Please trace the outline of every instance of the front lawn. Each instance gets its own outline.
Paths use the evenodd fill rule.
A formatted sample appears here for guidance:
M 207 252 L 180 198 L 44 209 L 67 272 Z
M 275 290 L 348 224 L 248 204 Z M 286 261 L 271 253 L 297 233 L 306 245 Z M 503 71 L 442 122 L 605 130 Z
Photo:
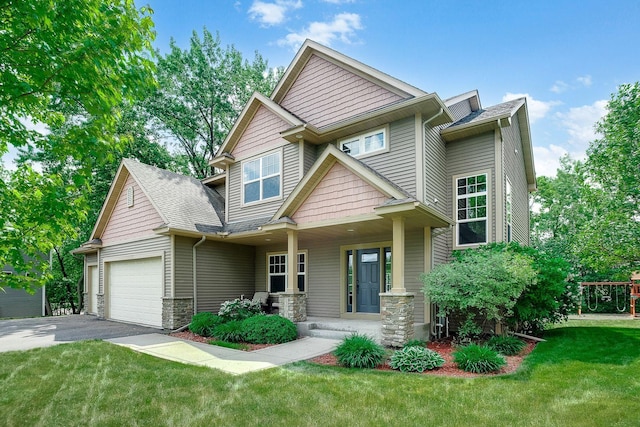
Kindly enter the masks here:
M 573 322 L 548 332 L 546 343 L 540 343 L 516 374 L 472 379 L 450 378 L 319 366 L 304 362 L 240 376 L 232 376 L 218 371 L 161 360 L 104 342 L 97 341 L 69 344 L 23 352 L 0 353 L 0 419 L 5 426 L 134 425 L 210 426 L 214 425 L 361 426 L 383 425 L 510 426 L 636 426 L 640 417 L 640 321 Z

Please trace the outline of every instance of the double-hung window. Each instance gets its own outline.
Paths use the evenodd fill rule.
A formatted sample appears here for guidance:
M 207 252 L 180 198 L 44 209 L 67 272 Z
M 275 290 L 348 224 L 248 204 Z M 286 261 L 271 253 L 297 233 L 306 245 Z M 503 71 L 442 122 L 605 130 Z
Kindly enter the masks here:
M 464 177 L 456 179 L 456 201 L 457 235 L 457 245 L 483 244 L 488 242 L 488 208 L 487 173 L 477 175 Z
M 253 160 L 247 161 L 242 164 L 243 181 L 243 201 L 245 204 L 279 197 L 281 194 L 281 154 L 277 152 Z
M 354 157 L 360 157 L 366 155 L 384 151 L 388 149 L 387 132 L 385 127 L 374 131 L 359 135 L 358 135 L 341 140 L 339 146 L 342 151 Z
M 268 254 L 268 278 L 269 292 L 283 292 L 287 289 L 288 265 L 288 258 L 286 254 Z M 297 283 L 299 291 L 304 292 L 306 289 L 306 271 L 307 257 L 306 252 L 299 252 L 297 258 Z

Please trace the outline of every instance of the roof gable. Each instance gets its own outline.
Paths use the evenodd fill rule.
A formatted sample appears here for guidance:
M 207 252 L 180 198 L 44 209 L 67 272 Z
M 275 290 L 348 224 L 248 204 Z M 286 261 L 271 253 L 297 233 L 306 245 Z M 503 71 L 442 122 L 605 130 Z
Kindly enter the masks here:
M 276 221 L 284 217 L 291 217 L 300 209 L 332 169 L 337 162 L 341 166 L 332 170 L 343 175 L 347 172 L 367 184 L 367 191 L 376 198 L 380 194 L 386 199 L 405 200 L 411 198 L 411 196 L 362 163 L 339 150 L 334 145 L 329 145 L 323 152 L 306 175 L 298 184 L 290 194 L 281 207 L 273 216 L 272 221 Z M 342 189 L 347 191 L 348 187 Z M 371 192 L 374 189 L 376 193 Z
M 127 159 L 123 159 L 98 218 L 90 240 L 101 237 L 110 220 L 122 190 L 129 176 L 133 179 L 150 204 L 163 222 L 163 226 L 167 228 L 199 233 L 214 232 L 223 229 L 223 202 L 221 198 L 215 191 L 208 188 L 195 178 L 182 175 Z
M 283 138 L 279 134 L 292 126 L 290 123 L 260 103 L 253 116 L 229 153 L 230 153 L 236 161 L 289 143 Z

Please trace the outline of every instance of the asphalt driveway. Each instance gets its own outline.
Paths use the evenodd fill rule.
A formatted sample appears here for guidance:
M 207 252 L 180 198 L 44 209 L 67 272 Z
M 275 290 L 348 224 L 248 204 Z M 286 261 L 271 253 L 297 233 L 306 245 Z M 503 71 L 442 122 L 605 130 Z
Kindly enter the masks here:
M 69 316 L 60 316 L 20 319 L 0 320 L 0 352 L 30 349 L 77 341 L 97 339 L 108 339 L 162 332 L 157 329 L 99 319 L 91 315 L 71 315 Z

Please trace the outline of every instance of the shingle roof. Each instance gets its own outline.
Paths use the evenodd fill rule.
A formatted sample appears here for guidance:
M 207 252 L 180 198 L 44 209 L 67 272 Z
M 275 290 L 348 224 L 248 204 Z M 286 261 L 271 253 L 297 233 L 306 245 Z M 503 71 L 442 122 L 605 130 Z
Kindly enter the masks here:
M 520 98 L 514 100 L 499 104 L 473 112 L 450 125 L 446 128 L 452 128 L 461 125 L 487 121 L 509 114 L 522 103 L 524 98 Z
M 165 222 L 165 225 L 171 228 L 197 232 L 211 232 L 222 231 L 224 227 L 224 202 L 219 194 L 204 185 L 195 178 L 182 175 L 141 163 L 131 159 L 124 159 L 123 163 L 126 168 L 134 177 Z

